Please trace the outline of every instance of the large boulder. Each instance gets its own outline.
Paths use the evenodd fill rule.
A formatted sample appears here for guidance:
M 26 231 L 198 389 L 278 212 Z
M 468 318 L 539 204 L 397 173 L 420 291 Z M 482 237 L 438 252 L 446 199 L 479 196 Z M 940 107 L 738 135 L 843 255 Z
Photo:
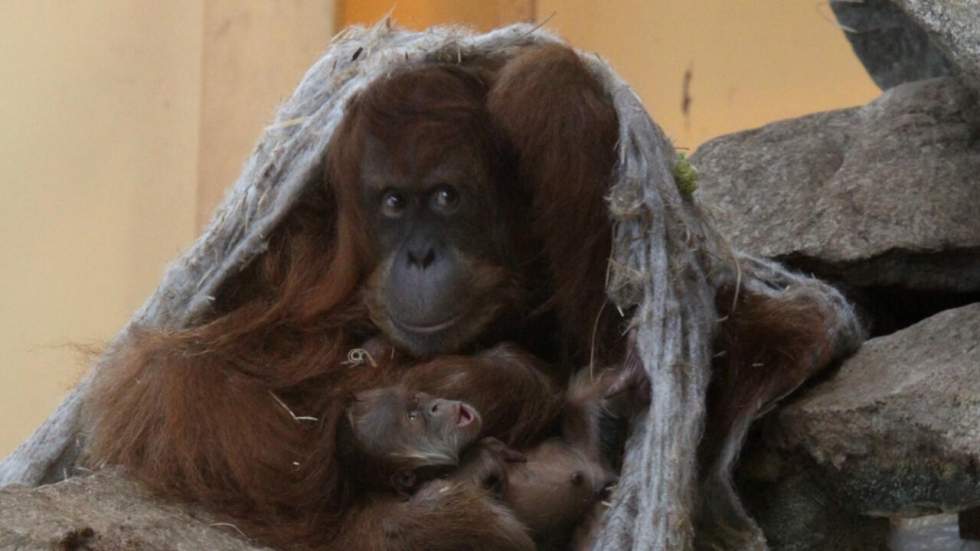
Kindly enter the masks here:
M 849 509 L 871 516 L 910 516 L 958 511 L 980 503 L 980 303 L 943 312 L 891 335 L 870 340 L 829 380 L 816 386 L 776 414 L 767 429 L 767 444 L 816 466 L 820 480 L 829 485 Z
M 127 479 L 115 470 L 104 470 L 90 476 L 72 478 L 64 482 L 38 488 L 15 486 L 0 489 L 0 549 L 45 550 L 162 551 L 176 550 L 243 551 L 268 549 L 255 546 L 236 534 L 234 526 L 217 520 L 197 509 L 156 500 L 140 485 Z
M 714 212 L 719 228 L 739 248 L 759 255 L 774 257 L 827 278 L 844 281 L 855 286 L 890 286 L 928 291 L 972 292 L 980 290 L 980 128 L 980 107 L 975 94 L 952 77 L 901 84 L 866 106 L 811 115 L 717 138 L 701 146 L 691 158 L 699 172 L 699 199 Z
M 930 35 L 933 42 L 943 50 L 949 60 L 955 65 L 964 81 L 975 90 L 980 92 L 980 3 L 975 0 L 892 0 L 913 20 Z
M 884 90 L 902 83 L 950 75 L 952 68 L 945 56 L 932 42 L 928 34 L 921 27 L 890 0 L 865 0 L 860 2 L 850 1 L 830 1 L 829 4 L 855 53 L 877 85 Z

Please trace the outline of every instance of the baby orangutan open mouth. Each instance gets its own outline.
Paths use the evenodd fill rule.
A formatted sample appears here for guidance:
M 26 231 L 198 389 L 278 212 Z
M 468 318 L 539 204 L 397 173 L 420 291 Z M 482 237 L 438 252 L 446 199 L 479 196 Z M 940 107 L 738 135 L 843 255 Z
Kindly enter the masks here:
M 464 403 L 459 402 L 457 406 L 458 410 L 457 423 L 457 427 L 465 427 L 471 424 L 478 418 L 476 412 L 469 406 Z

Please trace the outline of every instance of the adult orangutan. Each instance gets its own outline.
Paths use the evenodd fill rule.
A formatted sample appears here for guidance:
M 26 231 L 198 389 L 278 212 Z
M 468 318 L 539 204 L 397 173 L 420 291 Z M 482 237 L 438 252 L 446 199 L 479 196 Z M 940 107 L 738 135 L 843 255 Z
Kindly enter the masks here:
M 612 229 L 605 199 L 623 141 L 636 136 L 624 132 L 610 93 L 573 50 L 547 43 L 493 58 L 422 63 L 383 74 L 352 100 L 326 154 L 323 180 L 310 186 L 268 240 L 268 249 L 220 288 L 208 313 L 185 329 L 135 328 L 98 373 L 87 405 L 91 462 L 120 464 L 159 492 L 200 502 L 236 518 L 246 533 L 282 547 L 323 544 L 338 530 L 346 488 L 333 462 L 337 426 L 347 396 L 379 385 L 378 368 L 348 361 L 348 352 L 380 334 L 416 358 L 478 351 L 504 340 L 513 340 L 556 369 L 488 369 L 486 374 L 441 369 L 426 385 L 452 384 L 468 392 L 462 399 L 495 403 L 515 424 L 498 428 L 511 445 L 539 439 L 552 421 L 543 413 L 574 366 L 623 365 L 632 370 L 656 360 L 638 357 L 627 343 L 629 313 L 606 306 L 606 281 Z M 718 346 L 734 350 L 720 362 L 739 393 L 732 399 L 720 385 L 711 408 L 703 457 L 705 494 L 720 506 L 698 509 L 693 516 L 708 532 L 719 518 L 742 522 L 744 516 L 726 479 L 749 421 L 762 409 L 800 383 L 831 354 L 834 321 L 825 304 L 804 293 L 788 299 L 730 278 L 731 299 L 717 302 L 722 331 L 685 321 L 696 339 L 670 345 L 670 350 L 700 350 L 699 334 L 720 334 Z M 699 409 L 688 417 L 660 417 L 657 423 L 685 423 L 685 435 L 697 431 L 703 417 Z M 660 292 L 674 292 L 664 277 L 694 280 L 688 273 L 650 276 Z M 684 488 L 663 493 L 692 499 Z M 671 335 L 682 333 L 665 317 Z M 704 399 L 693 391 L 689 403 Z M 675 513 L 656 509 L 666 519 Z
M 328 154 L 324 185 L 313 187 L 271 239 L 269 251 L 221 290 L 209 320 L 181 332 L 136 330 L 114 363 L 100 370 L 89 409 L 94 428 L 88 450 L 93 462 L 121 464 L 158 491 L 201 502 L 239 519 L 245 530 L 275 544 L 315 543 L 329 537 L 336 523 L 342 485 L 332 464 L 335 430 L 346 395 L 379 385 L 383 375 L 369 365 L 348 365 L 348 352 L 381 332 L 407 353 L 421 357 L 477 349 L 509 335 L 542 357 L 565 366 L 587 362 L 593 341 L 615 346 L 620 329 L 609 314 L 598 318 L 604 298 L 602 283 L 611 238 L 601 195 L 614 162 L 616 116 L 604 94 L 570 49 L 547 48 L 528 52 L 500 69 L 434 64 L 386 76 L 355 98 Z M 512 444 L 527 443 L 554 421 L 554 414 L 541 414 L 560 398 L 560 387 L 542 382 L 543 374 L 497 361 L 483 373 L 440 369 L 427 384 L 469 380 L 467 402 L 492 405 L 512 422 L 497 432 Z M 522 129 L 492 110 L 494 100 L 521 109 Z M 574 160 L 546 153 L 538 142 L 545 134 Z M 573 214 L 586 230 L 576 235 L 558 222 Z M 540 106 L 558 110 L 554 119 L 536 114 Z

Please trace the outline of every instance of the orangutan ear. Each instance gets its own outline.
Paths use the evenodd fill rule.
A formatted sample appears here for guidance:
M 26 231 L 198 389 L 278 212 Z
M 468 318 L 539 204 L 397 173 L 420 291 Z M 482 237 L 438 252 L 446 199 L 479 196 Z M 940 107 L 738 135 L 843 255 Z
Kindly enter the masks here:
M 398 493 L 406 496 L 411 494 L 415 488 L 417 480 L 415 472 L 412 470 L 400 470 L 391 475 L 391 485 Z

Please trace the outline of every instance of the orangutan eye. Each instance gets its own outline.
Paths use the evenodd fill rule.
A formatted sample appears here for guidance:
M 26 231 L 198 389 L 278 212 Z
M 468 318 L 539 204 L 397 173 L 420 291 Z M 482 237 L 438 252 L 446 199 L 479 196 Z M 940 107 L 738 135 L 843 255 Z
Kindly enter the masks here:
M 411 395 L 408 405 L 408 413 L 407 413 L 409 421 L 415 421 L 419 418 L 421 409 L 420 404 L 420 398 L 418 394 Z
M 452 212 L 458 206 L 459 200 L 459 194 L 456 188 L 448 184 L 439 186 L 435 191 L 432 197 L 433 206 L 436 210 L 444 212 Z
M 382 195 L 381 202 L 381 206 L 382 214 L 387 217 L 397 217 L 401 215 L 405 209 L 407 202 L 404 196 L 399 191 L 389 190 Z

